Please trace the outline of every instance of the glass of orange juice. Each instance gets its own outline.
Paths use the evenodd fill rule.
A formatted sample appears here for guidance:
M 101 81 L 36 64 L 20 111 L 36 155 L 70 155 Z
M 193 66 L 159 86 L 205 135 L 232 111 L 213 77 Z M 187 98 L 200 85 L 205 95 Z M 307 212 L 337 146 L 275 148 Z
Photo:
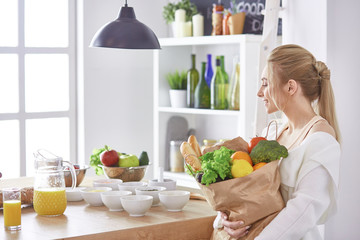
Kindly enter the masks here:
M 15 231 L 21 229 L 21 190 L 18 188 L 6 188 L 2 190 L 3 194 L 3 206 L 4 224 L 5 230 Z

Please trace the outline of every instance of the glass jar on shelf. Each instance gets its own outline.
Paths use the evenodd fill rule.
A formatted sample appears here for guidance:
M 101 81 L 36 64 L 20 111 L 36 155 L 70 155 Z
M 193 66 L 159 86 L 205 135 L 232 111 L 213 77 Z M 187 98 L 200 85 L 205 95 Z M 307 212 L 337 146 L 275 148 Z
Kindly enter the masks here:
M 173 172 L 184 172 L 184 159 L 180 151 L 180 147 L 183 141 L 181 140 L 173 140 L 171 141 L 170 142 L 170 157 L 170 171 Z
M 212 27 L 213 27 L 211 35 L 222 35 L 223 33 L 222 23 L 223 21 L 224 7 L 220 0 L 218 4 L 213 4 L 212 17 Z
M 203 150 L 207 148 L 212 146 L 217 143 L 217 140 L 211 139 L 204 139 L 203 141 L 203 145 L 201 147 L 201 152 L 203 152 Z

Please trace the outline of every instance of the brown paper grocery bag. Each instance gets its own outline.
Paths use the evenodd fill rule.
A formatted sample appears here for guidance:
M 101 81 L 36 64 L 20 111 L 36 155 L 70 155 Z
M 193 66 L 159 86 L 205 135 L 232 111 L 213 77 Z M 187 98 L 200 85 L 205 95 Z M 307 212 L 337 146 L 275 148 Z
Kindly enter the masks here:
M 228 214 L 229 220 L 244 220 L 245 226 L 252 225 L 248 234 L 240 240 L 247 240 L 254 239 L 277 214 L 285 206 L 279 189 L 280 185 L 280 175 L 278 169 L 278 161 L 274 161 L 269 163 L 245 177 L 231 179 L 211 184 L 207 186 L 200 184 L 199 185 L 205 197 L 214 210 L 224 212 Z M 233 239 L 222 229 L 215 230 L 211 239 Z

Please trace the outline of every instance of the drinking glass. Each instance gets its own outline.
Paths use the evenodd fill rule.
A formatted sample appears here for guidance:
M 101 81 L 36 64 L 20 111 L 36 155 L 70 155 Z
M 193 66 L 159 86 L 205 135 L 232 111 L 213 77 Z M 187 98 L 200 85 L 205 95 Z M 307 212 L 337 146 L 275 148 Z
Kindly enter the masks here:
M 18 188 L 6 188 L 2 190 L 3 194 L 3 206 L 4 224 L 5 230 L 15 231 L 21 229 L 21 190 Z

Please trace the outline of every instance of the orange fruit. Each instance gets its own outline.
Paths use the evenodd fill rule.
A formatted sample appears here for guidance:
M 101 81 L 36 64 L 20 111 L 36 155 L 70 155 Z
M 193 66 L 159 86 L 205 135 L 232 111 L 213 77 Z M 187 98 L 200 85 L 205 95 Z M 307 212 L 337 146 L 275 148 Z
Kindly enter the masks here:
M 253 169 L 254 171 L 262 167 L 268 163 L 262 162 L 259 163 L 255 164 L 253 167 Z
M 248 161 L 251 165 L 252 167 L 253 163 L 250 156 L 247 152 L 241 151 L 237 151 L 231 155 L 232 162 L 236 159 L 242 159 Z

